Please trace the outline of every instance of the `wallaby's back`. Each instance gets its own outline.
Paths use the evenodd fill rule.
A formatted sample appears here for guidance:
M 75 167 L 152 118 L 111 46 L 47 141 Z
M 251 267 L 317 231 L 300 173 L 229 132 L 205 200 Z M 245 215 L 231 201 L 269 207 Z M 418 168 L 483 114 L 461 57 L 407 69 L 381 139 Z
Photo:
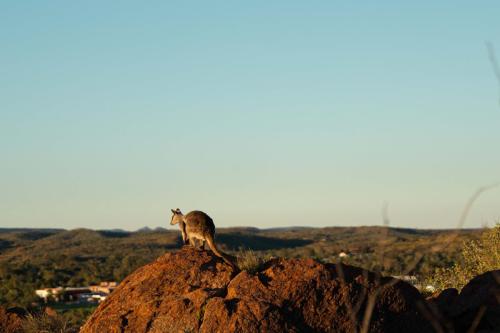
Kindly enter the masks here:
M 208 235 L 213 237 L 215 233 L 215 226 L 212 219 L 205 213 L 201 211 L 192 211 L 185 215 L 186 227 L 188 233 L 198 234 L 201 236 L 206 236 Z

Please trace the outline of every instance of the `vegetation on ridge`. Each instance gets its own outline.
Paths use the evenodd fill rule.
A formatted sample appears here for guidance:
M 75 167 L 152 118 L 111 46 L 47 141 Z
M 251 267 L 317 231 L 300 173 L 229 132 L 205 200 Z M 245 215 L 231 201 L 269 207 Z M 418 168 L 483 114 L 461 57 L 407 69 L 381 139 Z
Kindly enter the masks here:
M 465 286 L 473 277 L 489 271 L 500 269 L 500 223 L 497 223 L 495 227 L 484 232 L 479 240 L 472 240 L 464 241 L 460 257 L 451 267 L 441 267 L 436 269 L 435 274 L 430 277 L 429 282 L 439 290 L 443 290 L 447 288 L 455 288 L 459 290 Z
M 34 293 L 37 288 L 64 286 L 83 286 L 111 280 L 120 281 L 136 269 L 152 261 L 164 253 L 182 247 L 178 230 L 146 230 L 134 232 L 114 231 L 96 231 L 84 229 L 67 230 L 15 230 L 1 229 L 0 234 L 0 305 L 6 307 L 16 306 L 29 307 L 39 302 Z M 241 269 L 254 273 L 270 257 L 301 258 L 312 258 L 325 262 L 336 262 L 340 260 L 339 254 L 345 252 L 342 262 L 371 270 L 378 270 L 387 275 L 414 274 L 423 277 L 430 275 L 438 267 L 451 267 L 460 259 L 462 242 L 473 244 L 480 239 L 482 230 L 460 230 L 451 244 L 441 251 L 432 250 L 434 245 L 444 242 L 457 231 L 447 230 L 423 230 L 376 227 L 329 227 L 325 228 L 288 228 L 261 230 L 254 228 L 218 228 L 216 237 L 221 250 L 238 257 L 238 264 Z M 73 327 L 81 324 L 92 309 L 59 309 L 55 308 Z M 411 266 L 417 253 L 423 256 L 416 266 Z

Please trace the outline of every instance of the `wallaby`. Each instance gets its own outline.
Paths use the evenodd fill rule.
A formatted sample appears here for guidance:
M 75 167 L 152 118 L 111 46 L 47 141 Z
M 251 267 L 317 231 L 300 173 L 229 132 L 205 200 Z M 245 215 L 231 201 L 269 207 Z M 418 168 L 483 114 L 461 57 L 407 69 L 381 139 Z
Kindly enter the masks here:
M 228 255 L 225 254 L 218 250 L 214 240 L 215 232 L 215 226 L 212 219 L 205 213 L 201 211 L 192 211 L 185 215 L 183 215 L 179 208 L 171 210 L 173 214 L 170 225 L 179 224 L 184 244 L 192 243 L 190 244 L 196 248 L 197 248 L 196 240 L 201 240 L 201 247 L 203 250 L 206 241 L 211 250 L 218 256 L 220 257 L 227 263 L 234 268 L 236 267 Z

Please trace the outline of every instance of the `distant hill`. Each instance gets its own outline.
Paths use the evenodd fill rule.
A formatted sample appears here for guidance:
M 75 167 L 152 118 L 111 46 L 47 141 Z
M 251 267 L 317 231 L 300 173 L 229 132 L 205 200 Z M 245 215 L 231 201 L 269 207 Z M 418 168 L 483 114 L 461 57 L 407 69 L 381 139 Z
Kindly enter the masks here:
M 136 269 L 165 253 L 181 247 L 180 231 L 160 228 L 135 231 L 76 229 L 72 230 L 56 229 L 5 229 L 0 229 L 0 305 L 24 305 L 34 300 L 33 293 L 36 288 L 54 286 L 78 286 L 109 280 L 119 281 Z M 216 240 L 221 249 L 234 255 L 241 249 L 252 249 L 258 256 L 294 258 L 313 258 L 326 262 L 338 261 L 340 251 L 348 254 L 341 260 L 371 270 L 380 269 L 386 274 L 400 274 L 409 270 L 413 274 L 425 275 L 437 267 L 449 265 L 455 261 L 463 240 L 477 238 L 482 230 L 428 230 L 367 226 L 363 227 L 330 227 L 320 228 L 298 227 L 264 229 L 241 227 L 217 229 Z M 451 242 L 446 248 L 435 246 Z M 415 266 L 415 258 L 422 256 Z
M 28 232 L 58 232 L 66 230 L 67 229 L 57 228 L 0 228 L 0 233 L 9 233 Z

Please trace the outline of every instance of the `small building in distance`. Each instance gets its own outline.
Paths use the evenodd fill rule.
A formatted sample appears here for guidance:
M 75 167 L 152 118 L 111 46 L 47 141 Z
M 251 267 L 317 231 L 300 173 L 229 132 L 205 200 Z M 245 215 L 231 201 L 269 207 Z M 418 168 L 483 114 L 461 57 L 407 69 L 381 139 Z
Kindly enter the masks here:
M 109 294 L 116 289 L 117 285 L 117 282 L 113 282 L 102 282 L 98 285 L 93 285 L 89 287 L 90 291 L 91 291 L 94 293 L 100 293 Z
M 49 298 L 54 298 L 52 299 L 57 300 L 58 298 L 58 294 L 59 296 L 63 289 L 62 287 L 57 287 L 55 288 L 47 288 L 39 289 L 35 291 L 36 295 L 41 298 L 42 298 L 46 303 Z
M 99 292 L 95 293 L 84 293 L 79 295 L 78 297 L 78 301 L 81 303 L 99 303 L 103 301 L 107 298 L 108 294 L 102 293 L 103 292 Z
M 393 278 L 399 279 L 411 284 L 414 286 L 418 284 L 418 280 L 416 276 L 412 275 L 401 275 L 397 276 L 393 276 Z
M 402 275 L 398 276 L 394 276 L 392 277 L 406 282 L 412 285 L 420 291 L 423 292 L 421 291 L 431 292 L 431 293 L 436 291 L 436 288 L 432 285 L 428 284 L 426 285 L 422 284 L 423 282 L 419 280 L 416 276 L 412 275 Z
M 67 301 L 73 301 L 77 299 L 79 294 L 91 292 L 90 291 L 89 287 L 70 287 L 66 288 L 60 287 L 54 288 L 47 288 L 39 289 L 35 291 L 36 295 L 44 300 L 44 302 L 48 302 L 50 299 L 56 302 Z
M 93 285 L 85 287 L 66 287 L 46 288 L 35 290 L 36 295 L 42 299 L 46 304 L 48 301 L 61 302 L 101 302 L 117 287 L 118 283 L 113 281 L 109 282 L 102 282 L 98 285 Z

